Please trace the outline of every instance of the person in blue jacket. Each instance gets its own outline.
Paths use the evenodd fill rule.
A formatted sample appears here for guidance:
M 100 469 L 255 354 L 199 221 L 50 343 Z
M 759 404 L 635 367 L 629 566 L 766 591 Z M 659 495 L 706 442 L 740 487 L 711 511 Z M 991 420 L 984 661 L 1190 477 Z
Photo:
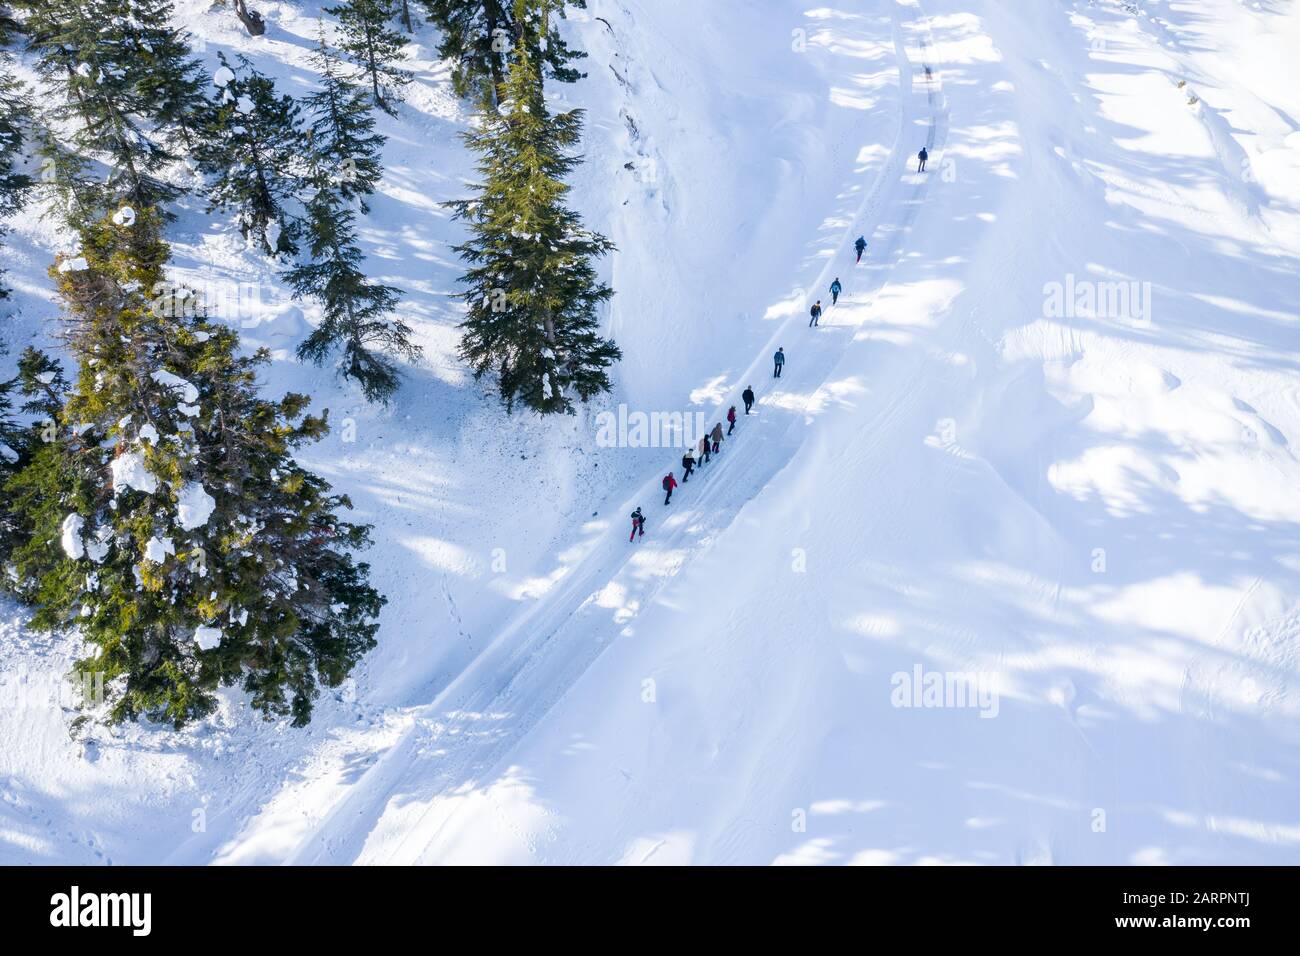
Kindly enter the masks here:
M 774 377 L 781 377 L 783 366 L 785 362 L 783 347 L 779 347 L 774 356 Z
M 842 290 L 842 286 L 839 277 L 835 278 L 830 287 L 830 291 L 832 295 L 832 305 L 837 305 L 838 297 Z
M 918 167 L 918 173 L 925 171 L 925 165 L 928 159 L 928 153 L 925 147 L 922 147 L 918 155 L 919 164 Z
M 863 236 L 859 236 L 855 243 L 855 248 L 857 252 L 857 262 L 860 262 L 863 254 L 867 246 L 867 242 Z

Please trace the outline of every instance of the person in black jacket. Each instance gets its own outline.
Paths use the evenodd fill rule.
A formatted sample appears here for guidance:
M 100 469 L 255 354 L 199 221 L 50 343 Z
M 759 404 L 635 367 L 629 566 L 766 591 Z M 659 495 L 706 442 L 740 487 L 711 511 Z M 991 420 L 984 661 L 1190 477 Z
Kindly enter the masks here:
M 755 402 L 755 395 L 751 386 L 747 386 L 742 395 L 745 408 L 745 414 L 749 415 L 752 407 Z
M 928 159 L 928 153 L 925 147 L 922 147 L 918 155 L 919 163 L 918 168 L 918 172 L 923 172 L 925 169 L 925 165 Z
M 695 464 L 695 453 L 693 445 L 687 448 L 681 460 L 683 471 L 682 484 L 686 483 L 693 472 Z
M 632 531 L 629 538 L 629 542 L 633 541 L 639 533 L 643 538 L 644 534 L 644 517 L 640 507 L 638 506 L 631 515 L 632 525 Z
M 817 326 L 822 312 L 820 300 L 817 300 L 810 310 L 811 319 L 810 320 L 809 327 Z

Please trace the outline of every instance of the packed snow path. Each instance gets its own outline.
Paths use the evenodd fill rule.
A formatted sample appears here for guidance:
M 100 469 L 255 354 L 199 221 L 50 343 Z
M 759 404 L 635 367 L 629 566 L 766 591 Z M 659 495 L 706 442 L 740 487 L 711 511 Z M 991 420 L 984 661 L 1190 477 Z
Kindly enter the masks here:
M 659 478 L 670 469 L 680 476 L 680 449 L 670 452 L 662 471 L 621 504 L 601 509 L 614 519 L 592 520 L 562 559 L 565 573 L 546 596 L 519 614 L 491 645 L 415 719 L 398 743 L 338 795 L 337 804 L 284 861 L 290 863 L 427 863 L 424 850 L 457 805 L 456 795 L 497 777 L 512 747 L 531 730 L 611 642 L 635 636 L 637 611 L 650 605 L 684 565 L 742 515 L 745 503 L 778 476 L 806 438 L 808 408 L 831 398 L 823 390 L 854 328 L 836 323 L 887 285 L 889 272 L 906 249 L 907 238 L 934 174 L 915 174 L 915 155 L 922 144 L 940 160 L 946 121 L 941 82 L 927 58 L 929 31 L 918 3 L 898 3 L 895 9 L 894 38 L 901 88 L 897 135 L 886 162 L 844 232 L 840 253 L 820 270 L 811 287 L 823 291 L 838 274 L 846 286 L 839 305 L 826 311 L 819 329 L 809 329 L 802 309 L 781 324 L 767 348 L 733 384 L 726 402 L 708 422 L 721 421 L 746 384 L 753 384 L 758 398 L 754 415 L 740 415 L 735 433 L 723 442 L 722 451 L 674 493 L 673 504 L 663 509 Z M 639 503 L 647 514 L 647 535 L 629 546 L 625 518 Z M 243 833 L 231 861 L 262 862 L 245 854 L 260 844 L 255 817 Z M 855 269 L 852 243 L 859 230 L 868 237 L 868 251 Z M 784 345 L 788 361 L 780 379 L 773 379 L 771 354 Z M 899 375 L 895 401 L 907 401 L 906 375 Z

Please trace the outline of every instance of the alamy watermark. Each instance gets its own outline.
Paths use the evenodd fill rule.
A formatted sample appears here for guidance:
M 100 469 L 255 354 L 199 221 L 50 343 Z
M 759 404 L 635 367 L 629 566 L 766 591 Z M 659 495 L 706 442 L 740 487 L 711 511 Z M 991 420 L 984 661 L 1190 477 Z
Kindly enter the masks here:
M 981 718 L 997 717 L 999 710 L 998 675 L 987 672 L 925 671 L 919 662 L 911 671 L 896 671 L 891 678 L 891 705 L 897 708 L 940 709 L 977 709 Z
M 600 411 L 596 417 L 596 442 L 599 447 L 638 448 L 688 448 L 696 446 L 710 429 L 704 412 L 660 411 L 629 411 L 627 404 L 620 404 L 615 411 Z
M 1072 273 L 1065 275 L 1065 282 L 1049 281 L 1043 285 L 1044 304 L 1043 313 L 1045 318 L 1107 318 L 1145 325 L 1152 321 L 1152 283 L 1148 281 L 1124 280 L 1099 281 L 1087 279 L 1078 279 Z

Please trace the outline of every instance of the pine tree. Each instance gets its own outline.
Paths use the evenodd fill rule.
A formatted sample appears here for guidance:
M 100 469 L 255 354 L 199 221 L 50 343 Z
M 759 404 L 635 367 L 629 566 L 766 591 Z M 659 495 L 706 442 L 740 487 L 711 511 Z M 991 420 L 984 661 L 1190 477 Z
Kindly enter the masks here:
M 218 54 L 221 66 L 216 75 L 222 91 L 214 118 L 195 152 L 201 168 L 209 175 L 208 196 L 209 211 L 235 209 L 242 235 L 271 256 L 296 252 L 297 221 L 288 206 L 300 184 L 305 138 L 301 128 L 299 107 L 289 95 L 277 95 L 272 81 L 254 69 L 248 59 L 238 54 L 234 70 L 222 52 Z
M 562 82 L 574 82 L 585 75 L 569 64 L 586 56 L 586 52 L 570 49 L 549 17 L 551 11 L 564 17 L 567 4 L 579 9 L 586 9 L 586 0 L 529 0 L 526 16 L 516 15 L 514 0 L 422 0 L 431 21 L 441 32 L 439 55 L 453 63 L 453 86 L 458 95 L 493 103 L 506 76 L 509 54 L 516 44 L 531 39 L 531 54 L 542 62 L 546 78 Z M 522 21 L 528 16 L 541 16 L 549 22 L 545 31 L 525 30 Z
M 395 12 L 392 0 L 346 0 L 342 4 L 329 8 L 325 12 L 338 18 L 342 32 L 341 48 L 351 61 L 363 71 L 370 86 L 374 104 L 391 115 L 396 115 L 395 103 L 401 102 L 401 88 L 411 81 L 411 74 L 398 65 L 405 57 L 403 36 L 389 25 Z
M 56 422 L 68 384 L 58 363 L 42 352 L 29 346 L 18 361 L 18 377 L 0 384 L 0 491 L 29 465 L 42 447 L 56 438 Z M 0 585 L 23 597 L 15 575 L 11 573 L 10 557 L 18 544 L 31 540 L 32 528 L 13 508 L 9 495 L 0 496 L 0 564 L 4 565 L 5 574 L 0 577 Z M 30 418 L 25 425 L 15 418 L 13 404 L 15 395 L 23 399 L 19 410 Z
M 378 156 L 385 138 L 375 133 L 368 95 L 349 80 L 322 34 L 312 60 L 322 75 L 323 87 L 304 101 L 308 111 L 311 171 L 309 180 L 312 196 L 305 205 L 310 258 L 284 274 L 297 296 L 316 298 L 323 306 L 324 320 L 298 348 L 298 355 L 319 365 L 338 347 L 342 350 L 341 374 L 358 382 L 368 400 L 386 402 L 400 382 L 397 365 L 380 351 L 415 358 L 420 350 L 409 341 L 409 328 L 399 320 L 389 318 L 400 296 L 399 290 L 369 280 L 360 267 L 364 258 L 356 240 L 354 202 L 363 213 L 369 210 L 365 202 L 382 172 Z
M 174 9 L 171 0 L 130 0 L 130 28 L 123 37 L 122 51 L 130 58 L 136 72 L 136 82 L 142 110 L 162 131 L 178 137 L 186 150 L 192 149 L 206 124 L 212 105 L 205 94 L 206 80 L 198 63 L 191 55 L 187 34 L 172 26 Z
M 298 356 L 320 365 L 335 348 L 342 348 L 341 374 L 359 383 L 367 400 L 387 402 L 401 381 L 396 363 L 381 351 L 413 359 L 419 356 L 420 348 L 409 341 L 410 329 L 404 322 L 390 317 L 401 293 L 397 289 L 369 280 L 361 268 L 363 256 L 355 238 L 355 216 L 337 189 L 322 175 L 317 178 L 317 191 L 306 207 L 311 259 L 286 272 L 285 277 L 297 297 L 314 297 L 322 304 L 323 320 L 298 348 Z
M 308 137 L 314 165 L 327 175 L 344 200 L 357 201 L 362 214 L 370 212 L 365 199 L 372 194 L 382 172 L 380 154 L 386 139 L 376 131 L 368 94 L 349 78 L 335 51 L 328 45 L 322 29 L 317 48 L 309 58 L 321 76 L 322 88 L 302 100 L 308 119 Z
M 16 42 L 17 38 L 23 31 L 22 24 L 14 18 L 13 14 L 8 4 L 0 3 L 0 49 L 8 49 Z
M 464 135 L 468 146 L 481 156 L 477 167 L 483 179 L 475 199 L 451 203 L 457 218 L 466 221 L 472 238 L 455 249 L 470 266 L 462 279 L 469 287 L 461 296 L 468 306 L 460 352 L 478 377 L 493 371 L 508 410 L 518 400 L 539 413 L 573 412 L 572 394 L 584 401 L 611 388 L 607 368 L 622 356 L 615 343 L 600 336 L 596 310 L 613 292 L 598 279 L 592 260 L 614 249 L 609 239 L 583 228 L 580 217 L 563 204 L 569 189 L 563 178 L 580 160 L 565 151 L 581 139 L 581 111 L 550 115 L 542 94 L 542 80 L 527 42 L 515 47 L 500 107 L 482 110 L 479 128 Z M 527 0 L 517 0 L 518 22 L 526 23 Z M 546 36 L 545 17 L 535 23 Z
M 326 433 L 326 418 L 306 415 L 307 396 L 290 394 L 275 402 L 258 397 L 256 379 L 268 353 L 240 356 L 235 331 L 188 309 L 174 308 L 178 298 L 165 280 L 166 247 L 158 237 L 159 215 L 146 208 L 127 226 L 103 219 L 82 234 L 82 260 L 63 261 L 53 272 L 68 312 L 68 344 L 80 360 L 79 379 L 59 414 L 59 440 L 45 444 L 6 489 L 16 513 L 34 529 L 30 540 L 14 551 L 14 570 L 19 582 L 30 582 L 37 604 L 32 626 L 50 629 L 74 626 L 93 650 L 74 665 L 74 676 L 103 675 L 106 703 L 96 717 L 115 722 L 143 717 L 179 726 L 213 712 L 217 687 L 239 685 L 267 719 L 287 715 L 297 727 L 308 722 L 320 686 L 338 686 L 373 643 L 383 599 L 367 584 L 368 570 L 348 553 L 368 542 L 368 529 L 339 520 L 335 512 L 351 503 L 294 461 L 291 450 Z
M 59 94 L 50 116 L 73 127 L 69 145 L 84 156 L 102 159 L 109 169 L 106 181 L 96 191 L 97 212 L 120 205 L 161 206 L 177 198 L 182 190 L 159 177 L 174 157 L 162 141 L 167 127 L 181 122 L 176 101 L 190 102 L 180 90 L 194 71 L 173 47 L 164 60 L 156 63 L 146 47 L 154 43 L 166 46 L 162 38 L 169 33 L 162 22 L 143 22 L 170 15 L 170 5 L 156 0 L 18 0 L 26 15 L 27 48 L 38 57 L 38 71 Z
M 31 105 L 25 89 L 19 80 L 9 72 L 10 62 L 6 53 L 0 53 L 0 221 L 21 209 L 27 201 L 33 182 L 32 178 L 16 168 L 22 157 L 25 139 L 24 132 L 31 119 Z M 0 280 L 0 300 L 7 298 L 9 290 Z M 0 239 L 8 231 L 0 223 Z M 0 268 L 0 278 L 4 274 Z

